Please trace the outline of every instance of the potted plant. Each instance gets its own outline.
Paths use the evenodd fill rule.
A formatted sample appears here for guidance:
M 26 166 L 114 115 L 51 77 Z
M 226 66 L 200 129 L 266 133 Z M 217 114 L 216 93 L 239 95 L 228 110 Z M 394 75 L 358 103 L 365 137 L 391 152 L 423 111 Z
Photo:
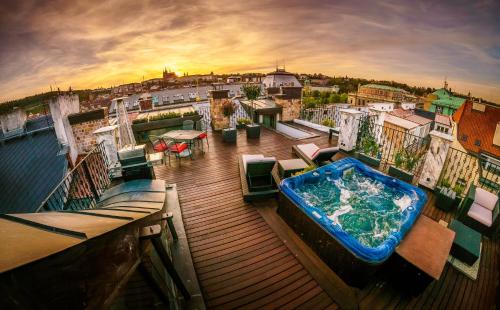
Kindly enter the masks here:
M 455 206 L 455 202 L 456 194 L 451 188 L 451 184 L 447 178 L 443 178 L 440 183 L 440 185 L 436 187 L 435 191 L 436 199 L 436 204 L 435 202 L 436 207 L 440 209 L 445 211 L 449 211 Z
M 238 118 L 237 121 L 236 128 L 238 129 L 242 129 L 246 127 L 246 125 L 250 124 L 251 122 L 252 121 L 248 118 Z
M 328 127 L 332 128 L 335 127 L 335 121 L 329 118 L 322 120 L 322 125 Z
M 227 100 L 222 103 L 222 112 L 225 117 L 230 117 L 235 113 L 236 109 L 235 105 L 232 101 L 228 100 Z
M 414 175 L 413 172 L 415 168 L 419 162 L 423 154 L 411 152 L 406 149 L 402 149 L 398 150 L 395 156 L 395 165 L 389 167 L 389 172 L 388 170 L 389 175 L 390 175 L 408 183 L 412 183 Z
M 373 167 L 378 168 L 380 165 L 380 148 L 376 140 L 373 136 L 369 135 L 361 138 L 360 148 L 357 154 L 358 155 L 358 159 L 367 164 Z
M 251 112 L 251 119 L 252 123 L 246 125 L 247 138 L 260 138 L 260 125 L 254 123 L 255 118 L 254 111 L 255 111 L 254 102 L 260 94 L 261 90 L 260 85 L 256 84 L 246 84 L 242 86 L 242 91 L 245 95 L 248 100 L 250 100 Z
M 132 123 L 132 128 L 135 134 L 136 133 L 152 130 L 167 128 L 171 127 L 182 126 L 183 121 L 188 120 L 192 120 L 195 122 L 201 119 L 201 115 L 196 112 L 187 112 L 182 115 L 182 114 L 174 112 L 168 112 L 166 113 L 159 113 L 155 115 L 151 116 L 147 118 L 135 119 Z

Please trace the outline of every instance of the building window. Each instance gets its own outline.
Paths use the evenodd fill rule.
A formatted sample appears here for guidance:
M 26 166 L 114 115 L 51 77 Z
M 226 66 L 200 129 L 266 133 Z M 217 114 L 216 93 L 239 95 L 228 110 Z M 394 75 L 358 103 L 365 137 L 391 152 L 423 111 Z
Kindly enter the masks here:
M 476 139 L 474 143 L 476 146 L 480 146 L 481 144 L 480 140 Z
M 468 136 L 464 134 L 464 135 L 461 136 L 461 140 L 465 142 L 466 141 L 467 141 Z

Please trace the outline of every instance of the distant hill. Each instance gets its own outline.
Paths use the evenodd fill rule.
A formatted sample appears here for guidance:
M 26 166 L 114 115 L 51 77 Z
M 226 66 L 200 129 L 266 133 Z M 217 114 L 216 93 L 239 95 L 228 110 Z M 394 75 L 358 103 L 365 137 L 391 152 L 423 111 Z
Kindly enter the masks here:
M 0 103 L 0 113 L 5 112 L 11 110 L 15 107 L 23 108 L 27 109 L 38 106 L 47 102 L 53 97 L 60 93 L 66 93 L 59 91 L 53 91 L 44 93 L 37 94 L 20 99 Z M 88 100 L 89 95 L 92 90 L 72 90 L 72 92 L 79 95 L 80 101 Z

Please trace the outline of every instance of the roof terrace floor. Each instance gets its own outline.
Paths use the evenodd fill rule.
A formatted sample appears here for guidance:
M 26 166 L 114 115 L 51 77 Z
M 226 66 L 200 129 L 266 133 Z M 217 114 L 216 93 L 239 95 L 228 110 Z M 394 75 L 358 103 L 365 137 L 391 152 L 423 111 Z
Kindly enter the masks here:
M 483 238 L 481 259 L 478 279 L 474 282 L 447 263 L 439 281 L 435 281 L 419 296 L 411 297 L 401 293 L 389 280 L 379 277 L 361 290 L 348 287 L 335 276 L 319 259 L 275 213 L 276 201 L 270 200 L 253 205 L 243 201 L 239 177 L 238 156 L 242 154 L 262 154 L 280 159 L 292 158 L 291 147 L 296 144 L 312 142 L 323 148 L 330 144 L 326 135 L 300 141 L 292 140 L 270 130 L 264 129 L 259 140 L 247 140 L 244 131 L 239 131 L 237 144 L 225 144 L 218 133 L 210 134 L 210 149 L 204 154 L 196 153 L 195 160 L 183 160 L 182 165 L 163 166 L 155 167 L 156 177 L 170 183 L 177 183 L 185 228 L 195 268 L 208 308 L 274 308 L 335 309 L 341 305 L 346 308 L 358 303 L 360 308 L 379 309 L 453 309 L 457 308 L 494 309 L 496 305 L 496 294 L 500 277 L 498 260 L 500 249 L 499 241 Z M 429 192 L 429 200 L 422 212 L 435 221 L 442 219 L 449 222 L 456 214 L 444 212 L 434 206 L 434 196 Z

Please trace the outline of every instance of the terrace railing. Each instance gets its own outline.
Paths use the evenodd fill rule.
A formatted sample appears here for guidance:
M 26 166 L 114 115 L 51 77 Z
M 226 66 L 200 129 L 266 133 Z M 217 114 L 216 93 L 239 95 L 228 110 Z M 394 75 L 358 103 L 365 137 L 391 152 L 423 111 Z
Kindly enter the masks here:
M 234 103 L 235 103 L 236 108 L 234 113 L 230 118 L 230 127 L 236 127 L 238 117 L 239 118 L 250 118 L 249 114 L 247 112 L 240 103 L 235 101 Z M 209 103 L 206 103 L 202 104 L 198 104 L 194 105 L 194 107 L 198 112 L 201 116 L 203 121 L 207 124 L 211 124 L 211 118 L 210 105 Z
M 333 121 L 333 126 L 329 127 L 335 127 L 340 125 L 341 114 L 340 110 L 344 108 L 348 107 L 348 104 L 336 104 L 334 105 L 326 105 L 321 107 L 313 108 L 309 108 L 301 109 L 299 118 L 302 120 L 308 121 L 313 123 L 322 125 L 325 120 L 328 120 L 329 122 Z M 331 123 L 328 125 L 332 125 Z
M 384 171 L 388 169 L 390 165 L 395 165 L 398 153 L 405 151 L 409 154 L 413 155 L 417 155 L 418 159 L 416 163 L 410 171 L 413 175 L 419 177 L 426 153 L 429 147 L 430 139 L 428 136 L 423 137 L 412 134 L 408 132 L 393 128 L 376 124 L 374 116 L 364 116 L 359 121 L 358 132 L 356 144 L 356 152 L 367 153 L 365 143 L 369 140 L 372 142 L 367 155 L 380 160 L 380 169 Z
M 455 148 L 449 148 L 445 161 L 445 164 L 439 179 L 438 185 L 441 186 L 445 185 L 457 191 L 457 189 L 461 189 L 460 196 L 465 196 L 469 190 L 470 186 L 474 184 L 489 191 L 496 193 L 499 193 L 500 187 L 500 165 L 487 157 L 482 155 L 478 156 L 463 151 Z
M 477 181 L 479 172 L 479 163 L 477 157 L 461 150 L 450 147 L 447 154 L 438 184 L 439 186 L 446 185 L 453 189 L 459 187 L 463 188 L 462 196 L 467 193 L 471 185 Z
M 105 152 L 103 143 L 99 144 L 82 159 L 63 179 L 41 204 L 36 212 L 49 211 L 75 210 L 95 208 L 101 195 L 108 187 L 111 181 L 108 169 L 108 160 Z

